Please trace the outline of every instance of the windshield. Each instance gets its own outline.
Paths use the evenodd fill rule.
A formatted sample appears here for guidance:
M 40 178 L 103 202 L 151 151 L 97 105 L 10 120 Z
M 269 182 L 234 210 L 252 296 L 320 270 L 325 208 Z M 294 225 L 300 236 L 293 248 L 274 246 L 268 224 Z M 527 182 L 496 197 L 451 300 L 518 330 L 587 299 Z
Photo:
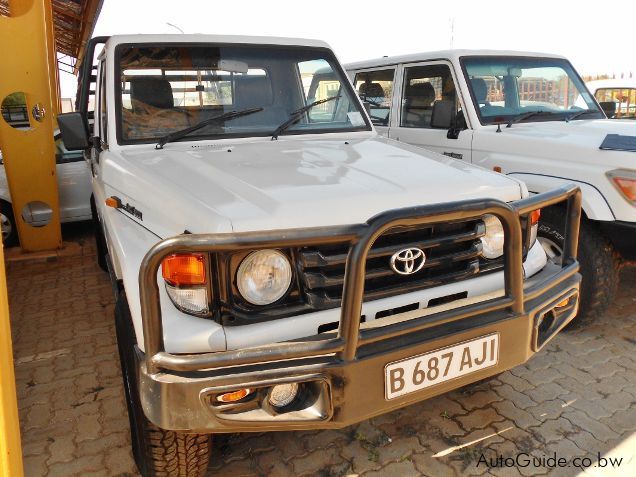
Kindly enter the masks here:
M 331 51 L 320 48 L 288 47 L 265 45 L 216 46 L 212 45 L 130 46 L 126 45 L 118 48 L 119 68 L 118 94 L 120 98 L 118 124 L 120 143 L 155 142 L 160 138 L 224 114 L 262 108 L 263 109 L 248 115 L 229 115 L 226 120 L 215 121 L 188 134 L 180 140 L 214 139 L 225 137 L 269 136 L 296 111 L 314 102 L 332 97 L 337 98 L 312 107 L 281 134 L 315 133 L 366 130 L 370 129 L 359 103 Z
M 590 111 L 590 114 L 577 115 L 576 119 L 588 119 L 604 117 L 594 100 L 567 60 L 547 58 L 504 57 L 466 57 L 461 60 L 474 104 L 483 125 L 504 122 L 531 112 L 540 112 L 544 114 L 529 115 L 520 122 L 562 120 L 582 111 Z

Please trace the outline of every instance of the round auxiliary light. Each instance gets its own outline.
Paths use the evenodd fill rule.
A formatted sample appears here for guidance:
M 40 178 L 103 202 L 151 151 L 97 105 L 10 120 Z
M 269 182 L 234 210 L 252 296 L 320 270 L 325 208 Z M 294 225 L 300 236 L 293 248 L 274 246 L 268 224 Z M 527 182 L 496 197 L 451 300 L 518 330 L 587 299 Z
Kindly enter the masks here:
M 260 250 L 251 253 L 243 260 L 238 269 L 236 279 L 238 289 L 242 297 L 250 303 L 256 305 L 268 305 L 282 298 L 290 287 L 292 276 L 292 270 L 288 258 L 278 250 Z
M 284 384 L 273 386 L 270 392 L 268 399 L 269 403 L 273 406 L 277 408 L 281 408 L 286 406 L 293 402 L 298 394 L 299 387 L 297 383 L 291 383 L 287 384 Z
M 486 231 L 485 235 L 481 237 L 482 246 L 482 255 L 488 259 L 494 259 L 503 255 L 504 249 L 504 231 L 502 223 L 496 216 L 487 213 L 483 218 L 486 227 Z

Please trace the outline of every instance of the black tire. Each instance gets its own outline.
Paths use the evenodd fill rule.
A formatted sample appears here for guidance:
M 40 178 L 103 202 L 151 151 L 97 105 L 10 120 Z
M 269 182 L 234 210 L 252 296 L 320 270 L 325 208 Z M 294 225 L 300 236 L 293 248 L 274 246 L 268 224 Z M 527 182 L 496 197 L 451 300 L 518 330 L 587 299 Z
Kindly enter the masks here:
M 10 247 L 18 244 L 18 235 L 17 226 L 11 204 L 0 199 L 0 218 L 1 234 L 4 247 Z
M 610 242 L 595 223 L 584 218 L 581 221 L 579 240 L 578 257 L 582 279 L 580 293 L 580 301 L 578 314 L 570 324 L 567 329 L 577 329 L 589 325 L 605 311 L 616 295 L 619 281 L 619 275 L 621 264 L 620 257 Z M 538 232 L 538 236 L 548 255 L 552 253 L 557 256 L 549 257 L 558 262 L 560 258 L 558 255 L 563 248 L 564 238 L 565 212 L 563 208 L 553 207 L 542 210 Z
M 97 256 L 97 264 L 102 270 L 108 272 L 108 268 L 106 256 L 108 252 L 106 243 L 98 216 L 94 199 L 94 196 L 91 196 L 90 201 L 92 215 L 92 219 L 95 239 Z
M 116 330 L 122 374 L 130 424 L 133 455 L 139 471 L 143 477 L 201 477 L 206 474 L 212 448 L 212 436 L 207 434 L 191 434 L 166 430 L 156 426 L 147 419 L 142 408 L 139 395 L 138 380 L 139 359 L 134 347 L 136 340 L 125 292 L 121 291 L 118 298 L 115 312 Z

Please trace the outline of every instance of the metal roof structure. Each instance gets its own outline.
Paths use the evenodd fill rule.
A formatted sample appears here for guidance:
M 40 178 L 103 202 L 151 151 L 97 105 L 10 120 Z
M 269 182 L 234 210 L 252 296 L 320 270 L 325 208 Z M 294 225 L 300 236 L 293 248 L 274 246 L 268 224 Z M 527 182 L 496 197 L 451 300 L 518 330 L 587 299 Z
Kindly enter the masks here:
M 85 51 L 86 43 L 91 36 L 104 0 L 50 0 L 52 9 L 55 32 L 56 49 L 58 53 L 58 61 L 62 69 L 69 68 L 71 73 L 76 70 L 76 65 L 80 64 Z M 0 0 L 0 15 L 10 16 L 9 0 Z

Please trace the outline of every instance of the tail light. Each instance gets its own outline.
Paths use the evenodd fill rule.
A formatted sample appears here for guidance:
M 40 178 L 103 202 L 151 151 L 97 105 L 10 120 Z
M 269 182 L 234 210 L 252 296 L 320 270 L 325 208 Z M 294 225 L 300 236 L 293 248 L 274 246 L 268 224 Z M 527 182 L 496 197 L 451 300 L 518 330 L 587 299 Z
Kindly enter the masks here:
M 166 290 L 170 298 L 177 308 L 189 313 L 198 314 L 207 314 L 209 310 L 209 305 L 207 271 L 207 263 L 205 255 L 201 254 L 180 253 L 171 255 L 165 258 L 162 263 L 162 276 L 165 282 Z

